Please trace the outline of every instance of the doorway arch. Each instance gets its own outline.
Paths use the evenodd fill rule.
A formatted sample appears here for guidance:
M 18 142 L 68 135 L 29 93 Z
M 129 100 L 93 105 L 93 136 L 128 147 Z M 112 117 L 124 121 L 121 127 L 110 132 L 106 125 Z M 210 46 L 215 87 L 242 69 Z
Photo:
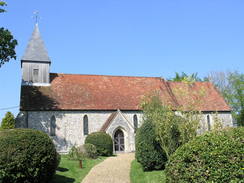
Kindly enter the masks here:
M 125 150 L 125 140 L 123 131 L 121 129 L 117 129 L 115 133 L 114 134 L 114 150 L 117 152 L 124 152 Z

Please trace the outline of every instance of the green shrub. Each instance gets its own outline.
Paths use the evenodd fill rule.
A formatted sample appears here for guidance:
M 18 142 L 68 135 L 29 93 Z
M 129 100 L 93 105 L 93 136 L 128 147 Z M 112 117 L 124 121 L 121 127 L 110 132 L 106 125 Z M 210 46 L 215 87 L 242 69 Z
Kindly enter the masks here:
M 4 129 L 10 129 L 15 128 L 15 120 L 14 115 L 10 112 L 8 112 L 4 115 L 6 116 L 2 119 L 1 128 Z
M 0 133 L 0 183 L 43 183 L 48 182 L 55 173 L 55 171 L 58 165 L 58 156 L 54 145 L 51 139 L 44 133 L 36 130 L 28 129 L 11 129 L 7 130 L 1 130 Z
M 90 158 L 95 159 L 97 158 L 97 152 L 96 147 L 92 144 L 91 144 L 88 143 L 78 147 L 74 146 L 70 149 L 68 155 L 68 159 L 73 160 L 82 160 L 86 158 Z
M 83 160 L 87 157 L 86 156 L 85 152 L 80 149 L 80 148 L 73 146 L 69 151 L 68 155 L 68 159 L 73 160 Z
M 168 106 L 163 103 L 160 96 L 156 92 L 155 95 L 150 95 L 145 97 L 141 105 L 143 110 L 143 121 L 147 120 L 155 124 L 156 138 L 166 155 L 167 159 L 174 153 L 179 146 L 188 142 L 196 137 L 201 118 L 201 112 L 193 110 L 195 105 L 192 104 L 188 106 L 184 106 L 184 111 L 181 107 L 177 108 L 178 114 L 173 111 L 171 106 Z M 182 90 L 176 91 L 175 92 L 180 94 L 178 95 L 186 96 L 188 90 L 186 91 Z
M 144 121 L 144 122 L 141 127 L 137 130 L 136 137 L 136 141 L 135 145 L 136 151 L 135 156 L 137 160 L 142 166 L 144 170 L 154 170 L 163 169 L 165 164 L 167 160 L 166 155 L 162 149 L 160 145 L 156 140 L 155 127 L 153 123 L 149 121 Z
M 74 146 L 73 145 L 69 151 L 67 156 L 69 160 L 77 160 L 78 156 L 78 149 Z
M 97 150 L 95 145 L 87 143 L 88 144 L 84 144 L 84 147 L 86 155 L 88 158 L 96 159 L 97 157 Z
M 113 143 L 112 139 L 109 135 L 104 132 L 95 132 L 88 135 L 85 140 L 85 144 L 90 143 L 88 144 L 92 144 L 96 147 L 98 155 L 105 156 L 111 156 L 113 152 Z
M 227 129 L 220 131 L 216 131 L 210 132 L 198 137 L 186 144 L 177 149 L 175 153 L 170 157 L 169 163 L 167 163 L 165 171 L 167 178 L 167 182 L 171 183 L 186 182 L 202 182 L 200 183 L 211 182 L 221 183 L 230 182 L 243 182 L 244 178 L 243 170 L 244 136 L 244 128 L 233 128 L 231 129 Z

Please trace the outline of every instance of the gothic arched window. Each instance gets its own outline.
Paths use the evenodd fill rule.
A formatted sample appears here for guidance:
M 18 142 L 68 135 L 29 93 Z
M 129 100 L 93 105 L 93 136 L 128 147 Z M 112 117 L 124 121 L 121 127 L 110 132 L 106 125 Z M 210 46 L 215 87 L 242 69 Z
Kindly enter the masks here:
M 138 120 L 137 115 L 134 115 L 133 118 L 134 127 L 134 131 L 135 133 L 138 127 Z
M 83 118 L 83 133 L 84 135 L 88 135 L 89 131 L 88 126 L 88 117 L 86 114 Z
M 55 136 L 56 134 L 56 120 L 55 116 L 53 116 L 51 117 L 50 128 L 50 136 Z
M 211 116 L 207 115 L 207 123 L 208 131 L 212 130 L 211 129 L 210 117 Z

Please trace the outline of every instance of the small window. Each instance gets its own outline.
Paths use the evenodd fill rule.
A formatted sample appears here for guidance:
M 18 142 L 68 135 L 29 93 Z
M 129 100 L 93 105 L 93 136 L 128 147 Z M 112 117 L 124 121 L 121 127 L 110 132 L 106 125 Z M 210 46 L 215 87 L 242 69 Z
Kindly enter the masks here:
M 33 81 L 34 83 L 38 82 L 39 69 L 38 71 L 38 69 L 34 69 L 33 72 Z
M 55 116 L 53 116 L 51 117 L 50 128 L 50 136 L 56 136 L 56 120 Z
M 207 123 L 208 131 L 212 130 L 211 129 L 210 117 L 211 116 L 207 115 Z
M 88 117 L 86 114 L 83 119 L 83 131 L 84 135 L 88 135 L 89 134 L 88 123 Z
M 133 116 L 134 128 L 134 129 L 135 134 L 138 128 L 138 120 L 137 115 L 135 115 Z

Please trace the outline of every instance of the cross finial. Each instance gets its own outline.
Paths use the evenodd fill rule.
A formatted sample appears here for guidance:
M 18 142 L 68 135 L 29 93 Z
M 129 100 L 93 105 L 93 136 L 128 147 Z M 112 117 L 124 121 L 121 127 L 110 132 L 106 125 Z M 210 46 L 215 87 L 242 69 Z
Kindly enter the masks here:
M 33 13 L 33 17 L 35 21 L 35 22 L 37 25 L 40 18 L 39 15 L 39 11 L 34 11 Z

